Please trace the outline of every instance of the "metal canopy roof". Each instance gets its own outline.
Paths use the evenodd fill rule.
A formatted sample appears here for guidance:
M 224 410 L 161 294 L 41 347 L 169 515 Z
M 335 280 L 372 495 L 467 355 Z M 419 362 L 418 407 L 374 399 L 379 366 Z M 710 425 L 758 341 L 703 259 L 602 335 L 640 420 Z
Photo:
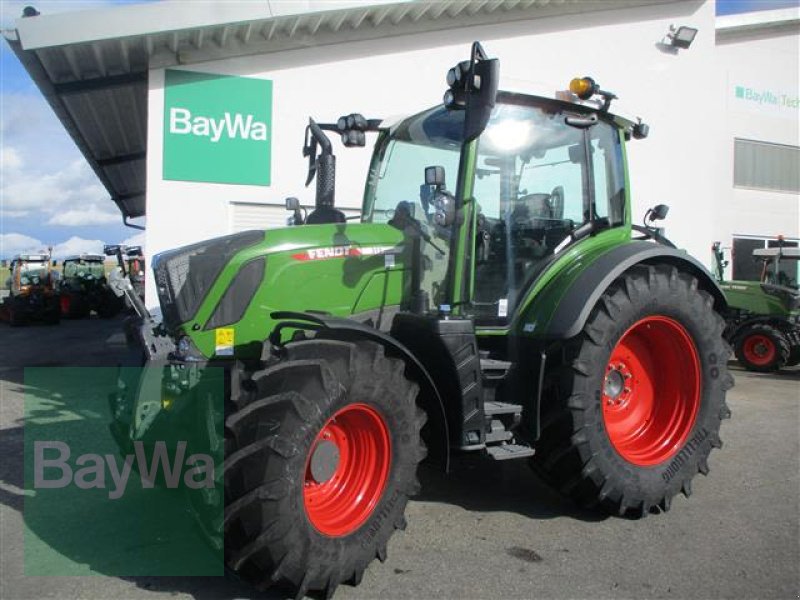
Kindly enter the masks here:
M 306 47 L 492 23 L 648 5 L 670 3 L 666 0 L 597 0 L 588 4 L 585 0 L 442 0 L 390 1 L 330 0 L 167 2 L 18 18 L 15 31 L 5 33 L 7 40 L 127 220 L 145 215 L 147 130 L 147 69 L 183 65 L 239 56 L 268 53 Z

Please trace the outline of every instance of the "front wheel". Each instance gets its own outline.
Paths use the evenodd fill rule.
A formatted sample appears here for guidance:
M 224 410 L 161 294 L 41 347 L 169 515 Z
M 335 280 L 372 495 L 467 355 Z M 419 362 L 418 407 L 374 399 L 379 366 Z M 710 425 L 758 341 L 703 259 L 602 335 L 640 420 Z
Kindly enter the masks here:
M 735 351 L 737 359 L 746 369 L 757 372 L 767 372 L 776 371 L 789 362 L 790 356 L 790 345 L 784 334 L 778 329 L 767 323 L 756 323 L 744 327 L 742 331 L 737 334 L 735 342 Z
M 381 346 L 375 343 L 310 340 L 289 344 L 281 361 L 253 374 L 225 418 L 225 497 L 224 544 L 226 567 L 259 587 L 275 583 L 301 596 L 310 590 L 321 590 L 330 596 L 341 582 L 358 583 L 373 558 L 386 559 L 387 542 L 396 529 L 405 528 L 404 512 L 408 497 L 418 491 L 417 466 L 425 453 L 419 437 L 425 414 L 416 405 L 417 385 L 405 377 L 403 360 L 386 357 Z
M 730 350 L 722 337 L 724 322 L 714 311 L 712 296 L 698 289 L 696 278 L 667 265 L 637 266 L 615 282 L 595 306 L 581 334 L 565 345 L 565 362 L 550 377 L 543 406 L 543 428 L 534 465 L 556 488 L 586 506 L 599 506 L 618 515 L 643 516 L 659 507 L 667 511 L 674 496 L 681 491 L 688 496 L 691 492 L 691 481 L 698 472 L 708 473 L 708 456 L 713 447 L 721 447 L 719 431 L 721 420 L 731 415 L 724 398 L 733 381 L 725 368 Z

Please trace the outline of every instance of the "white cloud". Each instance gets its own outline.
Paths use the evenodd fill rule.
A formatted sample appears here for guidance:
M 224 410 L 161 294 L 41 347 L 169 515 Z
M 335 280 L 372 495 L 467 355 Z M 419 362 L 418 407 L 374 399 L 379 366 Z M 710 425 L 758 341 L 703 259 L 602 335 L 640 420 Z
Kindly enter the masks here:
M 114 214 L 98 207 L 95 205 L 84 208 L 72 209 L 57 213 L 47 221 L 46 225 L 75 226 L 99 225 L 118 222 L 122 219 L 119 214 Z
M 15 255 L 23 253 L 33 253 L 48 252 L 47 244 L 33 237 L 17 233 L 0 234 L 0 257 L 7 259 L 11 258 Z M 72 236 L 68 240 L 53 247 L 52 254 L 54 259 L 62 259 L 67 256 L 86 253 L 103 254 L 104 241 L 86 239 L 76 236 Z
M 144 247 L 145 243 L 145 232 L 140 232 L 126 239 L 121 242 L 122 245 L 131 246 L 140 246 Z
M 76 236 L 72 236 L 66 241 L 56 245 L 53 249 L 53 257 L 61 259 L 67 256 L 86 253 L 103 254 L 103 249 L 104 243 L 100 240 L 90 240 L 81 238 Z
M 40 240 L 29 236 L 17 233 L 0 233 L 0 257 L 5 258 L 10 258 L 17 254 L 24 253 L 35 253 L 47 250 Z
M 42 173 L 40 166 L 27 161 L 19 161 L 16 166 L 4 166 L 2 191 L 4 199 L 4 208 L 34 211 L 50 211 L 55 212 L 57 208 L 79 206 L 86 203 L 99 204 L 103 199 L 112 206 L 107 193 L 84 160 L 74 160 L 61 169 Z
M 0 172 L 12 171 L 21 168 L 22 164 L 22 160 L 17 151 L 12 147 L 0 147 Z

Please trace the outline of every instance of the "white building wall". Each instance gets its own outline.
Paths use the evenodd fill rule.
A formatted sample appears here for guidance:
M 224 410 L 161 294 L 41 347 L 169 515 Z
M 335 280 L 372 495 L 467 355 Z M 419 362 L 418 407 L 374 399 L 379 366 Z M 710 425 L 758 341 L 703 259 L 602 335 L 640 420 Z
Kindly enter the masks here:
M 781 233 L 788 238 L 800 238 L 800 196 L 796 193 L 746 189 L 734 187 L 734 139 L 738 138 L 784 145 L 800 146 L 800 126 L 798 105 L 784 104 L 783 97 L 796 100 L 800 92 L 800 37 L 795 26 L 794 31 L 762 32 L 739 36 L 733 40 L 721 41 L 717 48 L 717 60 L 720 76 L 723 81 L 723 117 L 720 121 L 720 135 L 718 143 L 719 175 L 717 182 L 718 211 L 716 233 L 718 240 L 729 246 L 734 236 L 749 235 L 761 237 L 774 237 Z M 779 100 L 775 103 L 736 98 L 736 86 L 748 88 L 758 93 L 769 92 Z
M 440 102 L 446 86 L 443 79 L 448 68 L 466 57 L 472 40 L 480 40 L 489 54 L 501 59 L 501 86 L 551 96 L 574 76 L 590 75 L 620 97 L 611 110 L 629 116 L 640 116 L 652 127 L 649 139 L 630 143 L 629 152 L 635 220 L 650 206 L 661 202 L 672 205 L 666 225 L 667 234 L 701 260 L 714 236 L 714 197 L 716 186 L 709 159 L 717 150 L 716 138 L 702 134 L 701 128 L 718 118 L 718 82 L 714 69 L 714 2 L 697 0 L 649 7 L 516 22 L 321 47 L 196 64 L 188 68 L 195 71 L 272 79 L 273 85 L 272 182 L 269 187 L 167 181 L 162 179 L 164 70 L 151 70 L 149 82 L 147 205 L 147 260 L 160 251 L 228 233 L 230 202 L 266 202 L 281 205 L 286 196 L 296 195 L 305 205 L 313 204 L 313 185 L 305 189 L 306 161 L 301 155 L 302 137 L 309 115 L 324 122 L 355 111 L 372 118 L 411 114 Z M 337 143 L 337 204 L 342 207 L 360 206 L 370 149 L 344 149 Z M 671 24 L 694 26 L 700 31 L 690 49 L 670 54 L 657 45 Z M 156 303 L 152 277 L 148 279 L 148 304 Z

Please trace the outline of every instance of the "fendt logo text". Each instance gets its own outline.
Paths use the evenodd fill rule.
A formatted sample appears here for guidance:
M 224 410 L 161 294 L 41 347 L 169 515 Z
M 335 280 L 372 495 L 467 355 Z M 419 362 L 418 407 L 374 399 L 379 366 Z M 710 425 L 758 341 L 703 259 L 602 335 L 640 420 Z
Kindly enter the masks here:
M 172 107 L 169 113 L 169 133 L 181 135 L 192 135 L 202 137 L 209 137 L 211 142 L 215 143 L 219 141 L 223 135 L 230 139 L 239 139 L 261 141 L 267 141 L 267 123 L 255 119 L 253 115 L 225 112 L 223 118 L 219 119 L 200 115 L 194 116 L 189 109 L 178 107 Z

